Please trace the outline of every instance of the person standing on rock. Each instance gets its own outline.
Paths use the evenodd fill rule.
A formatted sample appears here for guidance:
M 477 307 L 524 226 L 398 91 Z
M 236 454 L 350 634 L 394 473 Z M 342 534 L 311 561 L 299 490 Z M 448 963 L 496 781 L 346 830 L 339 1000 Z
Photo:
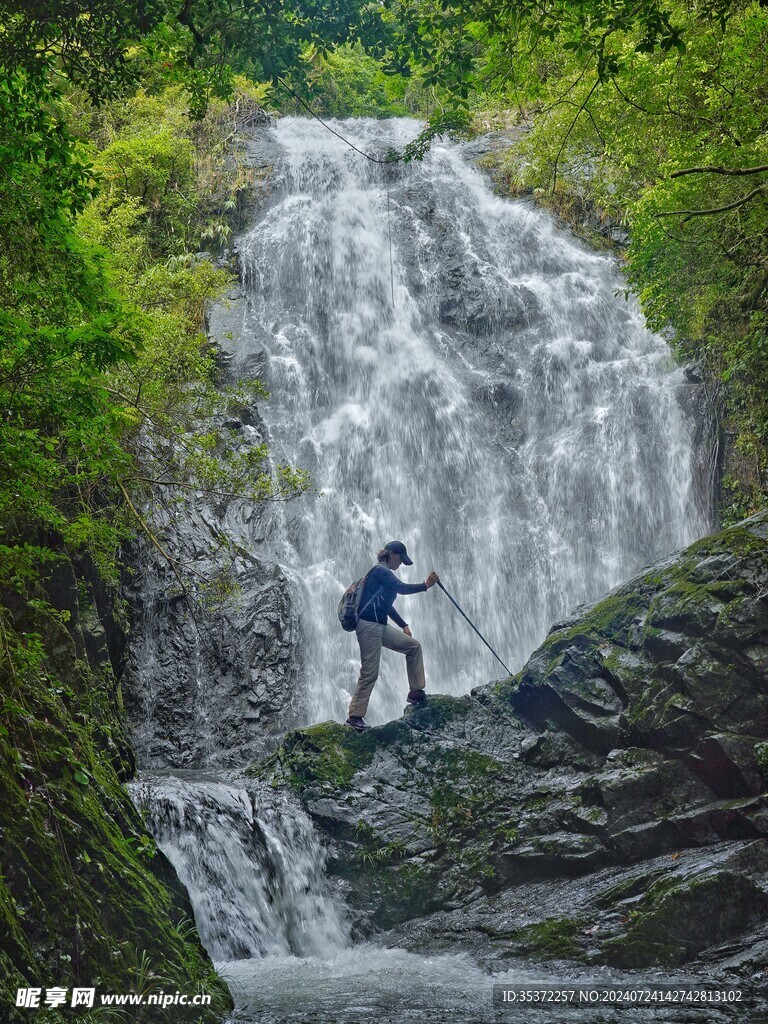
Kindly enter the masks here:
M 420 643 L 414 639 L 408 625 L 394 609 L 394 602 L 398 594 L 411 594 L 425 592 L 440 580 L 437 573 L 432 570 L 424 583 L 405 584 L 394 575 L 401 564 L 413 565 L 402 542 L 390 541 L 377 553 L 378 564 L 368 573 L 360 602 L 356 632 L 361 654 L 361 668 L 356 689 L 349 704 L 349 716 L 345 724 L 360 731 L 370 728 L 364 720 L 372 690 L 378 677 L 382 646 L 405 654 L 408 679 L 410 688 L 407 698 L 409 704 L 416 705 L 425 702 L 425 677 Z M 388 616 L 400 627 L 402 633 L 387 623 Z

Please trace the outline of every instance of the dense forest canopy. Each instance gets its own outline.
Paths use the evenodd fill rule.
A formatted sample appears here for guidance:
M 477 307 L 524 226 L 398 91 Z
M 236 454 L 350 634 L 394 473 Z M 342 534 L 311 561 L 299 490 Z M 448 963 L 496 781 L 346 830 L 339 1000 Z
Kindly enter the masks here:
M 97 2 L 84 5 L 78 1 L 49 3 L 36 0 L 24 3 L 0 2 L 0 67 L 19 70 L 29 77 L 48 80 L 52 72 L 85 89 L 95 103 L 144 84 L 161 68 L 167 81 L 175 79 L 184 81 L 193 115 L 201 115 L 210 96 L 231 96 L 234 73 L 241 72 L 256 81 L 271 81 L 298 65 L 308 42 L 324 49 L 348 38 L 353 27 L 362 23 L 359 0 L 301 0 L 297 3 L 284 0 L 249 0 L 235 5 L 227 0 L 184 0 L 182 4 L 156 0 L 123 3 Z
M 94 3 L 0 3 L 0 326 L 0 504 L 3 606 L 0 620 L 6 657 L 25 666 L 42 657 L 42 638 L 16 631 L 13 609 L 38 598 L 39 571 L 65 553 L 87 552 L 107 577 L 117 578 L 119 545 L 136 530 L 158 543 L 140 507 L 159 480 L 173 498 L 197 486 L 261 500 L 299 495 L 310 483 L 298 468 L 269 475 L 265 447 L 245 457 L 226 453 L 205 418 L 224 401 L 248 401 L 262 392 L 220 397 L 215 357 L 202 334 L 205 304 L 225 287 L 229 272 L 194 254 L 221 250 L 242 221 L 253 172 L 238 163 L 227 104 L 235 94 L 241 103 L 340 116 L 410 114 L 431 119 L 427 133 L 405 157 L 417 157 L 435 134 L 503 118 L 528 128 L 500 168 L 511 194 L 530 192 L 563 213 L 576 199 L 629 228 L 628 277 L 653 328 L 666 331 L 681 356 L 699 361 L 723 416 L 730 455 L 723 514 L 732 519 L 764 503 L 768 470 L 768 339 L 766 335 L 768 152 L 766 129 L 768 10 L 759 3 L 604 0 L 499 3 L 495 0 L 391 0 L 374 4 L 351 0 L 293 0 Z

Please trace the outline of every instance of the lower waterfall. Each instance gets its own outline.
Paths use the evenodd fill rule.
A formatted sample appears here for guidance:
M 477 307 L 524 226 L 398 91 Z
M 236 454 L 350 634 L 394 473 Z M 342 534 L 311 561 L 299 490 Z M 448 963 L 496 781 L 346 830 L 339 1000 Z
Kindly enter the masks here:
M 214 960 L 231 960 L 280 955 L 311 956 L 346 947 L 350 937 L 341 906 L 325 893 L 323 870 L 325 858 L 309 820 L 298 805 L 253 783 L 247 785 L 218 778 L 192 775 L 183 779 L 169 774 L 130 784 L 135 805 L 147 811 L 147 825 L 189 891 L 201 939 Z

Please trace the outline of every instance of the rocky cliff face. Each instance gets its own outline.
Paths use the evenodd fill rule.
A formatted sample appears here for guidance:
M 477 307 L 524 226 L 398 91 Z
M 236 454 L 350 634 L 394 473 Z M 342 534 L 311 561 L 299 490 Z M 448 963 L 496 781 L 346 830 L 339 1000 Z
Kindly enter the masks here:
M 477 688 L 463 698 L 439 697 L 440 680 L 431 680 L 429 703 L 363 735 L 331 722 L 293 732 L 273 755 L 254 766 L 252 773 L 296 792 L 320 829 L 331 855 L 330 870 L 337 875 L 363 932 L 389 928 L 391 943 L 432 950 L 467 949 L 491 965 L 524 956 L 537 963 L 553 958 L 639 968 L 697 963 L 748 974 L 762 969 L 768 946 L 768 524 L 766 511 L 647 568 L 602 600 L 557 624 L 517 676 Z
M 223 599 L 208 600 L 198 594 L 192 602 L 182 594 L 173 570 L 144 540 L 136 540 L 132 561 L 137 570 L 125 590 L 132 612 L 133 634 L 123 681 L 130 738 L 140 768 L 195 767 L 243 763 L 263 753 L 270 734 L 292 717 L 296 670 L 291 651 L 298 639 L 287 578 L 268 553 L 268 538 L 274 525 L 271 511 L 244 501 L 213 501 L 199 493 L 180 506 L 154 512 L 163 542 L 185 566 L 190 566 L 209 582 L 221 578 L 223 562 L 228 564 L 227 585 L 233 588 Z M 229 437 L 223 442 L 244 448 L 262 440 L 256 410 L 245 409 L 219 418 L 218 430 Z M 221 539 L 226 535 L 234 545 L 234 554 L 223 555 Z

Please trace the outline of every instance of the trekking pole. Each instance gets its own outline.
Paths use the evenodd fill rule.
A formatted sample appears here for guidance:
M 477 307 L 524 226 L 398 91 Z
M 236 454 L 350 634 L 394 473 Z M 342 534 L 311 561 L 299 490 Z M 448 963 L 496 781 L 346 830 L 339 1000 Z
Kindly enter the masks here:
M 468 617 L 463 610 L 438 579 L 437 584 L 469 624 L 474 631 L 488 648 L 494 656 L 502 665 L 510 676 L 514 673 L 509 669 L 488 642 Z

